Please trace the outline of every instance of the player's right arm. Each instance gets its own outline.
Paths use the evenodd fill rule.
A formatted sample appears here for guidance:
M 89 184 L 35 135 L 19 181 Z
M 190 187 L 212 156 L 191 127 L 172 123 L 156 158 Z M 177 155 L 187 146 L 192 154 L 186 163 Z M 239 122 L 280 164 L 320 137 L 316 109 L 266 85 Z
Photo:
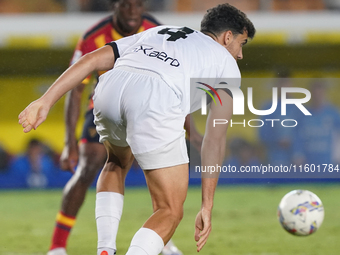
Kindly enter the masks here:
M 231 96 L 222 90 L 217 90 L 221 98 L 223 106 L 219 105 L 211 104 L 210 110 L 208 115 L 205 134 L 203 140 L 201 153 L 202 167 L 213 166 L 217 165 L 221 166 L 225 155 L 227 124 L 217 125 L 214 126 L 214 119 L 227 119 L 229 124 L 232 115 L 233 101 Z M 206 243 L 211 231 L 211 216 L 212 212 L 214 195 L 218 180 L 219 174 L 218 172 L 212 173 L 207 172 L 202 174 L 202 203 L 201 208 L 196 217 L 195 226 L 195 240 L 197 243 L 197 251 L 200 251 Z
M 90 74 L 95 71 L 105 71 L 113 68 L 115 61 L 115 55 L 111 46 L 105 46 L 88 54 L 87 54 L 82 57 L 73 65 L 68 68 L 51 86 L 45 93 L 45 94 L 25 108 L 26 109 L 19 114 L 19 124 L 21 124 L 25 133 L 37 128 L 46 118 L 50 109 L 64 94 L 78 85 Z

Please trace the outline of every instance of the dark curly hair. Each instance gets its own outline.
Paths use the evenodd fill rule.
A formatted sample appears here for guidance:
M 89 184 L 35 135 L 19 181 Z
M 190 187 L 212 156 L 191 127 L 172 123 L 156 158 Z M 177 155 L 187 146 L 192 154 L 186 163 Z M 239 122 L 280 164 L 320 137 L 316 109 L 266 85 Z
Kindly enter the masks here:
M 247 18 L 246 14 L 241 11 L 235 7 L 227 3 L 225 4 L 221 4 L 211 9 L 207 10 L 207 12 L 204 16 L 201 22 L 201 32 L 214 34 L 216 36 L 220 35 L 223 31 L 231 31 L 234 35 L 238 34 L 242 34 L 245 30 L 248 34 L 248 38 L 253 38 L 256 32 L 255 28 L 252 22 Z

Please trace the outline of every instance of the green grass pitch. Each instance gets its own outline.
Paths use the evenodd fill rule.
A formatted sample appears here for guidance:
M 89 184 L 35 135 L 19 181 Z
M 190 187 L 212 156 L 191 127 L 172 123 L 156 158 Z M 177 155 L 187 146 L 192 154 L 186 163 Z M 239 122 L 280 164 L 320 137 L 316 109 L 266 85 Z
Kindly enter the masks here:
M 340 254 L 340 201 L 339 203 L 340 189 L 337 185 L 295 185 L 285 186 L 219 186 L 216 192 L 213 214 L 213 229 L 207 244 L 199 254 L 223 255 L 334 255 Z M 48 249 L 53 229 L 55 217 L 61 201 L 61 190 L 43 190 L 39 191 L 0 191 L 0 255 L 44 255 Z M 310 190 L 318 195 L 323 202 L 325 209 L 325 219 L 320 229 L 312 235 L 307 237 L 296 237 L 289 234 L 282 229 L 277 219 L 277 207 L 282 197 L 288 192 L 299 187 Z M 133 189 L 126 189 L 123 215 L 119 229 L 117 240 L 118 255 L 125 254 L 133 235 L 151 214 L 151 203 L 147 190 L 143 188 Z M 97 238 L 94 214 L 95 194 L 94 190 L 90 190 L 81 211 L 68 243 L 68 255 L 95 255 Z M 200 207 L 200 188 L 190 188 L 185 205 L 185 215 L 173 238 L 175 242 L 185 255 L 197 254 L 193 235 L 194 231 L 194 219 Z

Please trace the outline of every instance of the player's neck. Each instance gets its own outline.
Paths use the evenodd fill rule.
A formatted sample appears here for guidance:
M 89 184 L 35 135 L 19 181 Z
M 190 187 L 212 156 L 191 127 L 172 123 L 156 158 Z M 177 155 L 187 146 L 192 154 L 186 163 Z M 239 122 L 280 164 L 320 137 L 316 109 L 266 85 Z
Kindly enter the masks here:
M 217 41 L 217 37 L 218 38 L 214 33 L 210 32 L 203 31 L 202 33 L 210 37 L 214 40 Z
M 217 36 L 215 33 L 209 32 L 202 32 L 206 35 L 210 37 L 219 44 L 226 48 L 227 45 L 225 43 L 225 33 L 222 33 Z

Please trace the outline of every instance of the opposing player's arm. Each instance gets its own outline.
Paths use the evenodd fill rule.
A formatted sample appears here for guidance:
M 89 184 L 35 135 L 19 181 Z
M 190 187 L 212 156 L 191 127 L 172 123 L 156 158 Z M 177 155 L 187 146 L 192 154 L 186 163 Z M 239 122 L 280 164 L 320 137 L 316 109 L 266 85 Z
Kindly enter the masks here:
M 81 100 L 85 85 L 83 82 L 67 93 L 65 100 L 65 122 L 66 126 L 65 141 L 65 145 L 61 154 L 60 159 L 60 165 L 61 169 L 66 170 L 73 172 L 77 165 L 79 157 L 78 149 L 78 145 L 76 135 L 76 127 L 80 116 Z
M 202 167 L 213 166 L 217 165 L 221 166 L 225 155 L 226 138 L 226 134 L 228 126 L 227 124 L 214 125 L 216 119 L 222 119 L 230 121 L 232 115 L 233 105 L 233 98 L 223 90 L 217 90 L 218 93 L 222 101 L 222 106 L 218 104 L 216 105 L 212 103 L 210 109 L 207 120 L 205 134 L 203 140 L 201 153 L 202 163 Z M 213 200 L 219 174 L 217 172 L 210 174 L 212 173 L 202 173 L 202 207 L 196 218 L 195 227 L 195 239 L 197 242 L 197 251 L 200 251 L 205 244 L 211 231 L 211 214 L 213 206 Z
M 81 58 L 73 65 L 68 68 L 51 86 L 45 93 L 44 95 L 37 100 L 33 102 L 22 111 L 19 115 L 19 122 L 23 127 L 25 132 L 29 132 L 32 128 L 35 129 L 45 120 L 50 109 L 66 92 L 74 88 L 78 85 L 91 73 L 95 71 L 104 71 L 113 68 L 115 60 L 115 55 L 111 46 L 105 46 L 101 48 L 85 55 Z
M 59 160 L 60 168 L 63 170 L 67 170 L 74 173 L 76 167 L 78 163 L 79 155 L 78 143 L 76 135 L 76 129 L 80 114 L 81 110 L 81 100 L 84 89 L 89 80 L 90 76 L 89 76 L 80 84 L 66 94 L 64 108 L 65 130 L 65 143 Z M 91 52 L 91 47 L 88 46 L 88 41 L 81 37 L 77 44 L 75 51 L 71 60 L 71 64 L 74 64 L 80 57 L 89 52 Z

